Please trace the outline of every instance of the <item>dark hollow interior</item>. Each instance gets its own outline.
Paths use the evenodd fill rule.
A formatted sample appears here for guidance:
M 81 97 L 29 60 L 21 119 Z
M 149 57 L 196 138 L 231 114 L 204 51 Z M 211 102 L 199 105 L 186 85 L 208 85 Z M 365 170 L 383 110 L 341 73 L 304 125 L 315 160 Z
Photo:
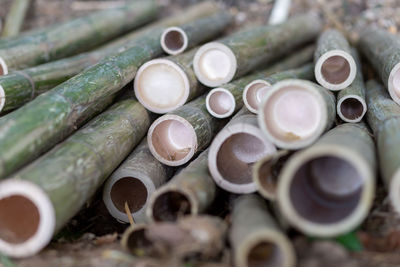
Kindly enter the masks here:
M 264 242 L 257 243 L 249 252 L 247 257 L 248 267 L 270 267 L 283 266 L 283 259 L 282 254 L 278 246 L 270 242 Z
M 119 211 L 125 213 L 125 203 L 127 203 L 131 212 L 136 212 L 140 210 L 145 204 L 147 200 L 148 192 L 147 194 L 147 189 L 143 183 L 139 179 L 131 177 L 124 177 L 113 184 L 110 194 L 112 202 Z
M 167 47 L 171 50 L 177 50 L 181 49 L 184 44 L 184 38 L 180 32 L 175 30 L 171 30 L 173 31 L 169 31 L 165 36 L 164 42 Z
M 158 196 L 154 202 L 152 209 L 153 209 L 153 217 L 155 221 L 176 221 L 178 218 L 191 213 L 191 205 L 189 199 L 182 193 L 175 191 L 168 191 Z
M 345 118 L 353 120 L 356 119 L 362 116 L 363 112 L 363 106 L 361 102 L 358 99 L 354 98 L 346 98 L 341 104 L 340 108 L 341 112 Z
M 350 65 L 346 59 L 344 57 L 340 56 L 332 56 L 325 60 L 321 67 L 321 73 L 325 80 L 332 84 L 339 84 L 344 82 L 348 77 L 350 73 Z
M 127 245 L 130 251 L 133 255 L 142 256 L 144 252 L 148 252 L 146 253 L 147 255 L 150 251 L 152 247 L 152 243 L 146 236 L 146 230 L 144 229 L 141 229 L 134 231 L 130 234 L 128 238 Z
M 270 158 L 272 159 L 266 161 L 259 167 L 258 172 L 259 181 L 262 188 L 272 194 L 275 194 L 277 185 L 278 177 L 282 168 L 291 154 L 289 153 L 276 158 Z

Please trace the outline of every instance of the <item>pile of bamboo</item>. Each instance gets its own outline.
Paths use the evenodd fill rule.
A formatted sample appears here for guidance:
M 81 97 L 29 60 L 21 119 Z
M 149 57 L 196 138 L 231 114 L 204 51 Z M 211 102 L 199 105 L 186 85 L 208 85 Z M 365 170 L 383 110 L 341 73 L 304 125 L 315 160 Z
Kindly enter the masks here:
M 342 33 L 333 29 L 322 31 L 323 21 L 316 13 L 307 13 L 292 17 L 284 22 L 242 29 L 226 35 L 234 16 L 215 3 L 205 2 L 132 31 L 156 18 L 159 10 L 156 1 L 137 0 L 118 8 L 103 11 L 50 27 L 0 39 L 0 209 L 0 253 L 13 257 L 28 257 L 40 252 L 101 187 L 104 203 L 110 214 L 121 223 L 131 223 L 122 239 L 123 246 L 134 255 L 157 257 L 168 249 L 183 258 L 188 255 L 209 258 L 220 256 L 229 241 L 235 266 L 295 266 L 295 250 L 285 232 L 290 225 L 305 235 L 328 238 L 340 236 L 356 229 L 368 215 L 375 194 L 376 174 L 379 165 L 393 207 L 400 213 L 400 44 L 397 37 L 380 29 L 367 28 L 359 41 L 358 48 L 376 71 L 385 86 L 372 79 L 365 84 L 358 50 L 351 46 Z M 220 200 L 221 190 L 227 191 L 232 208 L 224 218 L 204 215 Z M 169 242 L 156 229 L 176 230 L 191 242 L 191 246 Z

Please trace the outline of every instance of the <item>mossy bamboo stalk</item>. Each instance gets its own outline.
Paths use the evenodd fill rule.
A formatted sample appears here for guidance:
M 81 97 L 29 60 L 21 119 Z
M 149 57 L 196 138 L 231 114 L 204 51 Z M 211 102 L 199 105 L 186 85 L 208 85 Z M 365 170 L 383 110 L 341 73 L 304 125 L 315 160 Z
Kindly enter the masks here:
M 238 198 L 234 203 L 232 218 L 232 224 L 229 235 L 231 244 L 233 251 L 233 260 L 236 266 L 244 267 L 249 266 L 294 267 L 296 262 L 296 258 L 293 246 L 277 224 L 268 210 L 266 205 L 262 199 L 256 195 L 245 195 Z
M 51 28 L 45 32 L 41 32 L 31 35 L 23 36 L 14 42 L 12 47 L 4 49 L 0 49 L 0 57 L 3 63 L 3 73 L 8 73 L 5 70 L 19 69 L 41 64 L 50 61 L 82 52 L 87 50 L 140 26 L 156 17 L 158 11 L 158 7 L 155 0 L 149 1 L 133 1 L 122 7 L 94 13 L 88 16 L 80 18 L 61 24 L 57 27 Z
M 349 86 L 354 81 L 357 71 L 357 66 L 355 61 L 351 54 L 351 48 L 345 36 L 343 36 L 338 30 L 330 29 L 322 33 L 318 40 L 317 46 L 314 57 L 315 67 L 315 78 L 320 85 L 330 90 L 336 91 L 341 90 Z
M 366 98 L 368 107 L 367 116 L 368 122 L 374 133 L 377 146 L 379 160 L 380 172 L 389 194 L 390 201 L 396 212 L 400 214 L 400 157 L 397 149 L 400 145 L 400 106 L 392 100 L 383 87 L 383 86 L 372 80 L 367 82 Z
M 113 173 L 104 185 L 103 194 L 103 200 L 110 214 L 120 222 L 128 223 L 129 219 L 125 211 L 125 203 L 127 203 L 133 219 L 137 223 L 141 223 L 146 221 L 146 217 L 145 213 L 148 201 L 152 194 L 161 186 L 173 175 L 174 169 L 162 164 L 156 159 L 151 154 L 147 144 L 147 140 L 143 139 L 141 143 Z
M 241 31 L 228 36 L 218 41 L 209 43 L 202 46 L 195 55 L 193 67 L 197 77 L 201 83 L 207 86 L 214 87 L 219 86 L 243 75 L 261 65 L 270 63 L 274 60 L 298 46 L 314 39 L 321 29 L 320 18 L 314 13 L 308 13 L 293 18 L 282 24 L 271 26 L 263 26 Z
M 93 120 L 73 135 L 33 163 L 20 171 L 10 178 L 2 182 L 1 186 L 0 202 L 9 200 L 11 191 L 18 186 L 19 193 L 13 191 L 10 196 L 21 195 L 35 207 L 29 212 L 24 213 L 25 220 L 30 223 L 39 225 L 30 235 L 26 236 L 27 228 L 19 228 L 16 213 L 23 211 L 24 207 L 16 201 L 2 206 L 0 220 L 2 227 L 1 233 L 10 232 L 14 234 L 12 239 L 0 233 L 0 251 L 14 257 L 25 257 L 35 254 L 49 242 L 54 233 L 61 229 L 79 210 L 82 206 L 96 191 L 111 173 L 140 141 L 146 133 L 151 121 L 150 116 L 143 106 L 135 100 L 124 100 L 116 104 Z M 23 237 L 18 243 L 14 240 Z M 37 192 L 29 190 L 34 187 Z M 40 212 L 35 215 L 35 210 Z
M 376 169 L 375 146 L 372 138 L 365 125 L 346 123 L 338 126 L 325 134 L 320 140 L 310 147 L 293 155 L 284 166 L 278 178 L 277 202 L 283 215 L 291 225 L 308 235 L 322 237 L 332 237 L 347 233 L 359 226 L 366 217 L 373 202 L 375 187 L 375 175 Z
M 197 158 L 175 176 L 165 185 L 159 188 L 150 198 L 149 204 L 146 211 L 148 218 L 153 221 L 175 221 L 181 216 L 189 214 L 196 215 L 205 211 L 212 203 L 216 195 L 216 186 L 208 170 L 207 161 L 208 149 L 200 154 Z
M 21 29 L 27 13 L 29 5 L 31 1 L 29 0 L 14 0 L 12 4 L 9 12 L 6 18 L 6 19 L 3 31 L 1 33 L 2 37 L 7 37 L 14 36 L 18 35 Z
M 138 67 L 145 62 L 161 54 L 162 50 L 158 40 L 164 27 L 157 27 L 144 33 L 136 40 L 124 52 L 107 57 L 99 63 L 89 68 L 48 92 L 41 95 L 31 102 L 4 117 L 0 118 L 0 174 L 0 178 L 3 178 L 37 157 L 62 140 L 69 134 L 76 130 L 87 119 L 95 115 L 93 107 L 101 100 L 109 97 L 118 91 L 134 78 Z M 197 18 L 216 11 L 208 8 L 215 6 L 208 4 L 201 4 L 205 8 L 193 9 L 191 13 L 183 14 L 181 18 L 190 21 L 193 17 Z
M 227 122 L 224 120 L 219 120 L 210 115 L 207 111 L 205 101 L 207 96 L 203 95 L 179 108 L 158 118 L 151 126 L 148 133 L 148 141 L 150 150 L 154 157 L 164 164 L 171 166 L 179 166 L 184 164 L 190 160 L 197 153 L 206 149 L 211 142 L 213 138 L 218 131 Z

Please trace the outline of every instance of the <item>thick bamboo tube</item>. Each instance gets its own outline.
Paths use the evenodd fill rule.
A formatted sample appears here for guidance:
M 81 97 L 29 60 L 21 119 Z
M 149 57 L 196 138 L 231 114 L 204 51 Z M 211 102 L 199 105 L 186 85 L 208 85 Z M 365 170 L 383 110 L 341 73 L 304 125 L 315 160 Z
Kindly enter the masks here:
M 146 217 L 145 212 L 150 196 L 172 176 L 174 169 L 162 164 L 152 156 L 148 148 L 147 141 L 145 138 L 141 143 L 113 173 L 106 182 L 103 189 L 103 200 L 110 214 L 120 222 L 128 223 L 129 219 L 125 210 L 125 203 L 127 203 L 133 219 L 137 223 L 141 223 L 146 221 Z
M 248 267 L 266 266 L 273 267 L 294 267 L 296 262 L 296 258 L 293 246 L 289 240 L 278 226 L 269 212 L 263 200 L 256 195 L 244 195 L 235 200 L 232 217 L 232 225 L 230 231 L 230 242 L 233 249 L 233 259 L 235 266 Z
M 354 81 L 357 71 L 357 66 L 355 61 L 351 54 L 351 49 L 349 44 L 345 37 L 337 30 L 330 29 L 322 33 L 318 40 L 314 58 L 315 64 L 315 78 L 320 85 L 330 90 L 335 91 L 341 90 L 349 86 Z
M 14 36 L 18 35 L 21 29 L 27 13 L 30 2 L 30 0 L 14 0 L 12 4 L 9 12 L 6 18 L 4 28 L 2 31 L 0 30 L 2 37 L 7 37 Z
M 252 165 L 261 158 L 276 152 L 275 146 L 267 139 L 258 127 L 257 119 L 256 115 L 252 114 L 243 108 L 215 137 L 209 148 L 208 163 L 209 170 L 216 184 L 225 190 L 230 192 L 239 194 L 255 192 L 256 186 L 252 178 Z
M 184 26 L 185 27 L 175 27 L 177 26 L 170 27 L 164 30 L 161 36 L 160 41 L 161 45 L 163 49 L 166 53 L 171 55 L 175 55 L 179 54 L 183 52 L 187 49 L 192 48 L 196 45 L 206 41 L 210 40 L 215 37 L 223 31 L 232 21 L 233 17 L 228 11 L 221 11 L 212 16 L 205 18 Z
M 206 86 L 213 87 L 219 86 L 243 75 L 263 64 L 271 63 L 274 59 L 278 58 L 298 46 L 314 39 L 321 29 L 321 25 L 320 18 L 314 13 L 309 13 L 292 18 L 282 24 L 274 26 L 263 26 L 237 32 L 215 42 L 208 43 L 199 48 L 195 56 L 193 63 L 194 71 L 199 81 Z
M 61 229 L 80 209 L 85 202 L 93 195 L 103 182 L 139 142 L 145 134 L 151 122 L 150 116 L 144 108 L 135 100 L 125 100 L 116 104 L 93 120 L 65 141 L 31 164 L 0 184 L 0 252 L 13 257 L 25 257 L 33 255 L 42 249 L 50 240 L 54 233 Z
M 283 215 L 291 225 L 308 235 L 323 237 L 331 237 L 350 232 L 360 225 L 367 215 L 372 205 L 374 196 L 376 164 L 374 143 L 370 134 L 364 125 L 354 124 L 342 124 L 328 132 L 315 144 L 309 148 L 293 155 L 284 166 L 278 179 L 277 202 Z
M 361 33 L 359 43 L 360 50 L 372 65 L 377 73 L 380 77 L 389 92 L 390 96 L 396 103 L 400 104 L 400 43 L 398 40 L 398 36 L 381 29 L 374 27 L 368 27 Z
M 162 50 L 158 40 L 164 27 L 156 27 L 144 33 L 138 40 L 134 40 L 129 49 L 121 53 L 110 56 L 93 66 L 89 68 L 48 92 L 38 97 L 28 104 L 0 119 L 0 175 L 0 179 L 8 175 L 46 151 L 74 131 L 88 119 L 94 116 L 102 99 L 106 99 L 117 92 L 134 78 L 138 67 L 147 61 L 161 54 Z M 194 17 L 214 12 L 212 4 L 202 5 L 207 8 L 193 9 L 191 13 L 181 15 L 189 21 Z
M 379 160 L 380 172 L 389 194 L 390 201 L 395 210 L 400 213 L 400 158 L 398 152 L 398 148 L 400 145 L 400 107 L 396 102 L 392 101 L 387 93 L 382 86 L 375 81 L 368 81 L 366 85 L 366 98 L 368 107 L 367 116 L 368 122 L 374 133 L 377 146 Z
M 146 213 L 148 218 L 152 221 L 176 221 L 179 217 L 190 214 L 196 215 L 205 211 L 214 200 L 216 193 L 216 186 L 209 173 L 207 165 L 208 149 L 199 155 L 197 159 L 192 162 L 185 168 L 176 175 L 166 184 L 158 189 L 150 198 Z
M 158 118 L 150 127 L 147 138 L 150 150 L 154 157 L 164 164 L 171 166 L 179 166 L 188 162 L 197 152 L 202 151 L 208 147 L 218 130 L 222 128 L 226 121 L 212 117 L 207 111 L 205 102 L 206 96 L 204 95 L 171 112 Z
M 259 125 L 265 134 L 274 144 L 280 148 L 293 150 L 303 148 L 310 145 L 316 141 L 322 133 L 330 129 L 336 116 L 335 96 L 327 90 L 312 82 L 298 79 L 289 79 L 274 84 L 266 93 L 259 109 L 258 118 Z

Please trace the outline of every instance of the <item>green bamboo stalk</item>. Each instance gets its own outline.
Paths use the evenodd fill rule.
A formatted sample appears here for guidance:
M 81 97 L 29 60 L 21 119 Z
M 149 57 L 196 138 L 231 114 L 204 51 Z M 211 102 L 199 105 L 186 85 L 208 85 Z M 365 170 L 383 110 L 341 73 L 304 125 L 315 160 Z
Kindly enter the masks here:
M 88 16 L 76 19 L 62 24 L 45 32 L 41 32 L 31 35 L 23 36 L 16 41 L 12 48 L 0 49 L 0 57 L 3 63 L 3 74 L 8 72 L 5 70 L 19 69 L 40 64 L 82 52 L 87 50 L 140 26 L 156 17 L 158 9 L 156 2 L 152 0 L 150 1 L 133 1 L 122 7 L 94 13 Z
M 89 68 L 48 92 L 41 95 L 28 104 L 0 119 L 0 167 L 0 179 L 10 174 L 48 150 L 56 143 L 61 141 L 68 135 L 74 131 L 88 119 L 95 115 L 92 106 L 102 99 L 107 98 L 118 91 L 134 78 L 138 67 L 145 62 L 161 54 L 162 50 L 158 40 L 164 27 L 157 27 L 151 30 L 146 31 L 136 40 L 132 41 L 128 49 L 123 52 L 106 58 L 99 63 Z M 200 16 L 215 12 L 215 9 L 206 9 L 215 6 L 202 4 L 203 8 L 197 10 L 193 7 L 190 14 L 182 14 L 182 19 L 189 21 Z
M 266 205 L 261 198 L 256 195 L 245 195 L 238 198 L 234 203 L 232 218 L 232 224 L 229 235 L 231 244 L 233 251 L 233 259 L 235 266 L 241 266 L 245 267 L 249 266 L 294 267 L 296 260 L 294 249 L 290 241 L 281 230 L 269 212 Z
M 317 46 L 314 57 L 315 67 L 315 78 L 320 85 L 330 90 L 335 91 L 341 90 L 349 86 L 354 81 L 357 71 L 357 66 L 355 61 L 351 54 L 351 48 L 345 36 L 343 36 L 338 30 L 330 29 L 322 33 L 318 40 Z
M 320 18 L 314 13 L 307 13 L 293 18 L 282 24 L 271 26 L 264 26 L 253 28 L 235 33 L 217 41 L 206 44 L 199 49 L 195 56 L 193 65 L 196 75 L 200 82 L 207 86 L 212 87 L 219 86 L 243 75 L 253 70 L 261 65 L 270 63 L 281 56 L 298 46 L 314 39 L 321 30 Z
M 0 251 L 14 257 L 26 257 L 38 252 L 50 241 L 51 237 L 65 225 L 79 210 L 86 201 L 93 195 L 103 182 L 144 136 L 151 122 L 150 115 L 136 100 L 124 100 L 114 105 L 66 140 L 33 163 L 20 171 L 1 184 L 3 195 L 0 195 L 0 202 L 7 199 L 7 187 L 17 184 L 20 188 L 22 196 L 33 204 L 39 212 L 38 216 L 34 216 L 34 210 L 24 214 L 26 221 L 33 224 L 38 220 L 38 227 L 31 235 L 25 236 L 27 229 L 9 225 L 3 226 L 3 230 L 8 230 L 14 234 L 13 239 L 6 238 L 0 233 Z M 17 202 L 9 204 L 13 209 L 2 206 L 1 214 L 8 214 L 8 221 L 17 220 L 17 216 L 15 210 L 20 211 L 24 209 L 23 205 Z M 36 188 L 39 193 L 30 191 L 30 187 Z M 25 237 L 21 240 L 14 242 L 18 237 Z M 35 201 L 39 197 L 43 200 Z M 42 224 L 45 229 L 40 229 Z
M 400 104 L 400 86 L 399 82 L 400 70 L 400 43 L 397 35 L 394 35 L 384 30 L 373 27 L 368 27 L 360 34 L 359 46 L 360 50 L 372 65 L 389 92 L 390 96 L 396 103 Z
M 400 144 L 400 106 L 395 102 L 390 99 L 390 97 L 383 87 L 375 81 L 372 80 L 367 82 L 366 98 L 368 107 L 367 116 L 367 120 L 374 133 L 377 146 L 380 170 L 384 183 L 389 193 L 390 201 L 396 212 L 400 213 L 400 195 L 399 191 L 400 185 L 400 159 L 397 148 Z
M 147 217 L 152 221 L 175 221 L 181 216 L 190 214 L 192 215 L 196 215 L 205 211 L 210 206 L 214 199 L 216 194 L 216 186 L 208 171 L 207 160 L 208 154 L 208 150 L 203 152 L 192 162 L 185 168 L 175 176 L 165 185 L 161 187 L 150 197 L 149 204 L 146 211 Z
M 9 12 L 6 19 L 3 31 L 2 32 L 2 37 L 5 37 L 14 36 L 18 35 L 21 29 L 30 4 L 30 0 L 14 0 L 12 4 Z
M 129 223 L 129 218 L 126 213 L 125 207 L 125 203 L 127 203 L 133 219 L 137 223 L 146 222 L 146 217 L 145 212 L 149 198 L 155 191 L 155 190 L 161 186 L 173 175 L 174 169 L 162 164 L 156 159 L 151 154 L 147 144 L 147 140 L 143 139 L 141 143 L 113 173 L 104 185 L 103 194 L 103 200 L 110 214 L 120 222 Z
M 312 146 L 293 155 L 284 166 L 278 178 L 277 201 L 282 214 L 291 225 L 308 235 L 322 237 L 332 237 L 347 233 L 353 230 L 361 224 L 368 214 L 373 203 L 375 188 L 375 175 L 376 169 L 375 146 L 372 138 L 365 125 L 359 124 L 346 123 L 338 126 L 328 132 Z

